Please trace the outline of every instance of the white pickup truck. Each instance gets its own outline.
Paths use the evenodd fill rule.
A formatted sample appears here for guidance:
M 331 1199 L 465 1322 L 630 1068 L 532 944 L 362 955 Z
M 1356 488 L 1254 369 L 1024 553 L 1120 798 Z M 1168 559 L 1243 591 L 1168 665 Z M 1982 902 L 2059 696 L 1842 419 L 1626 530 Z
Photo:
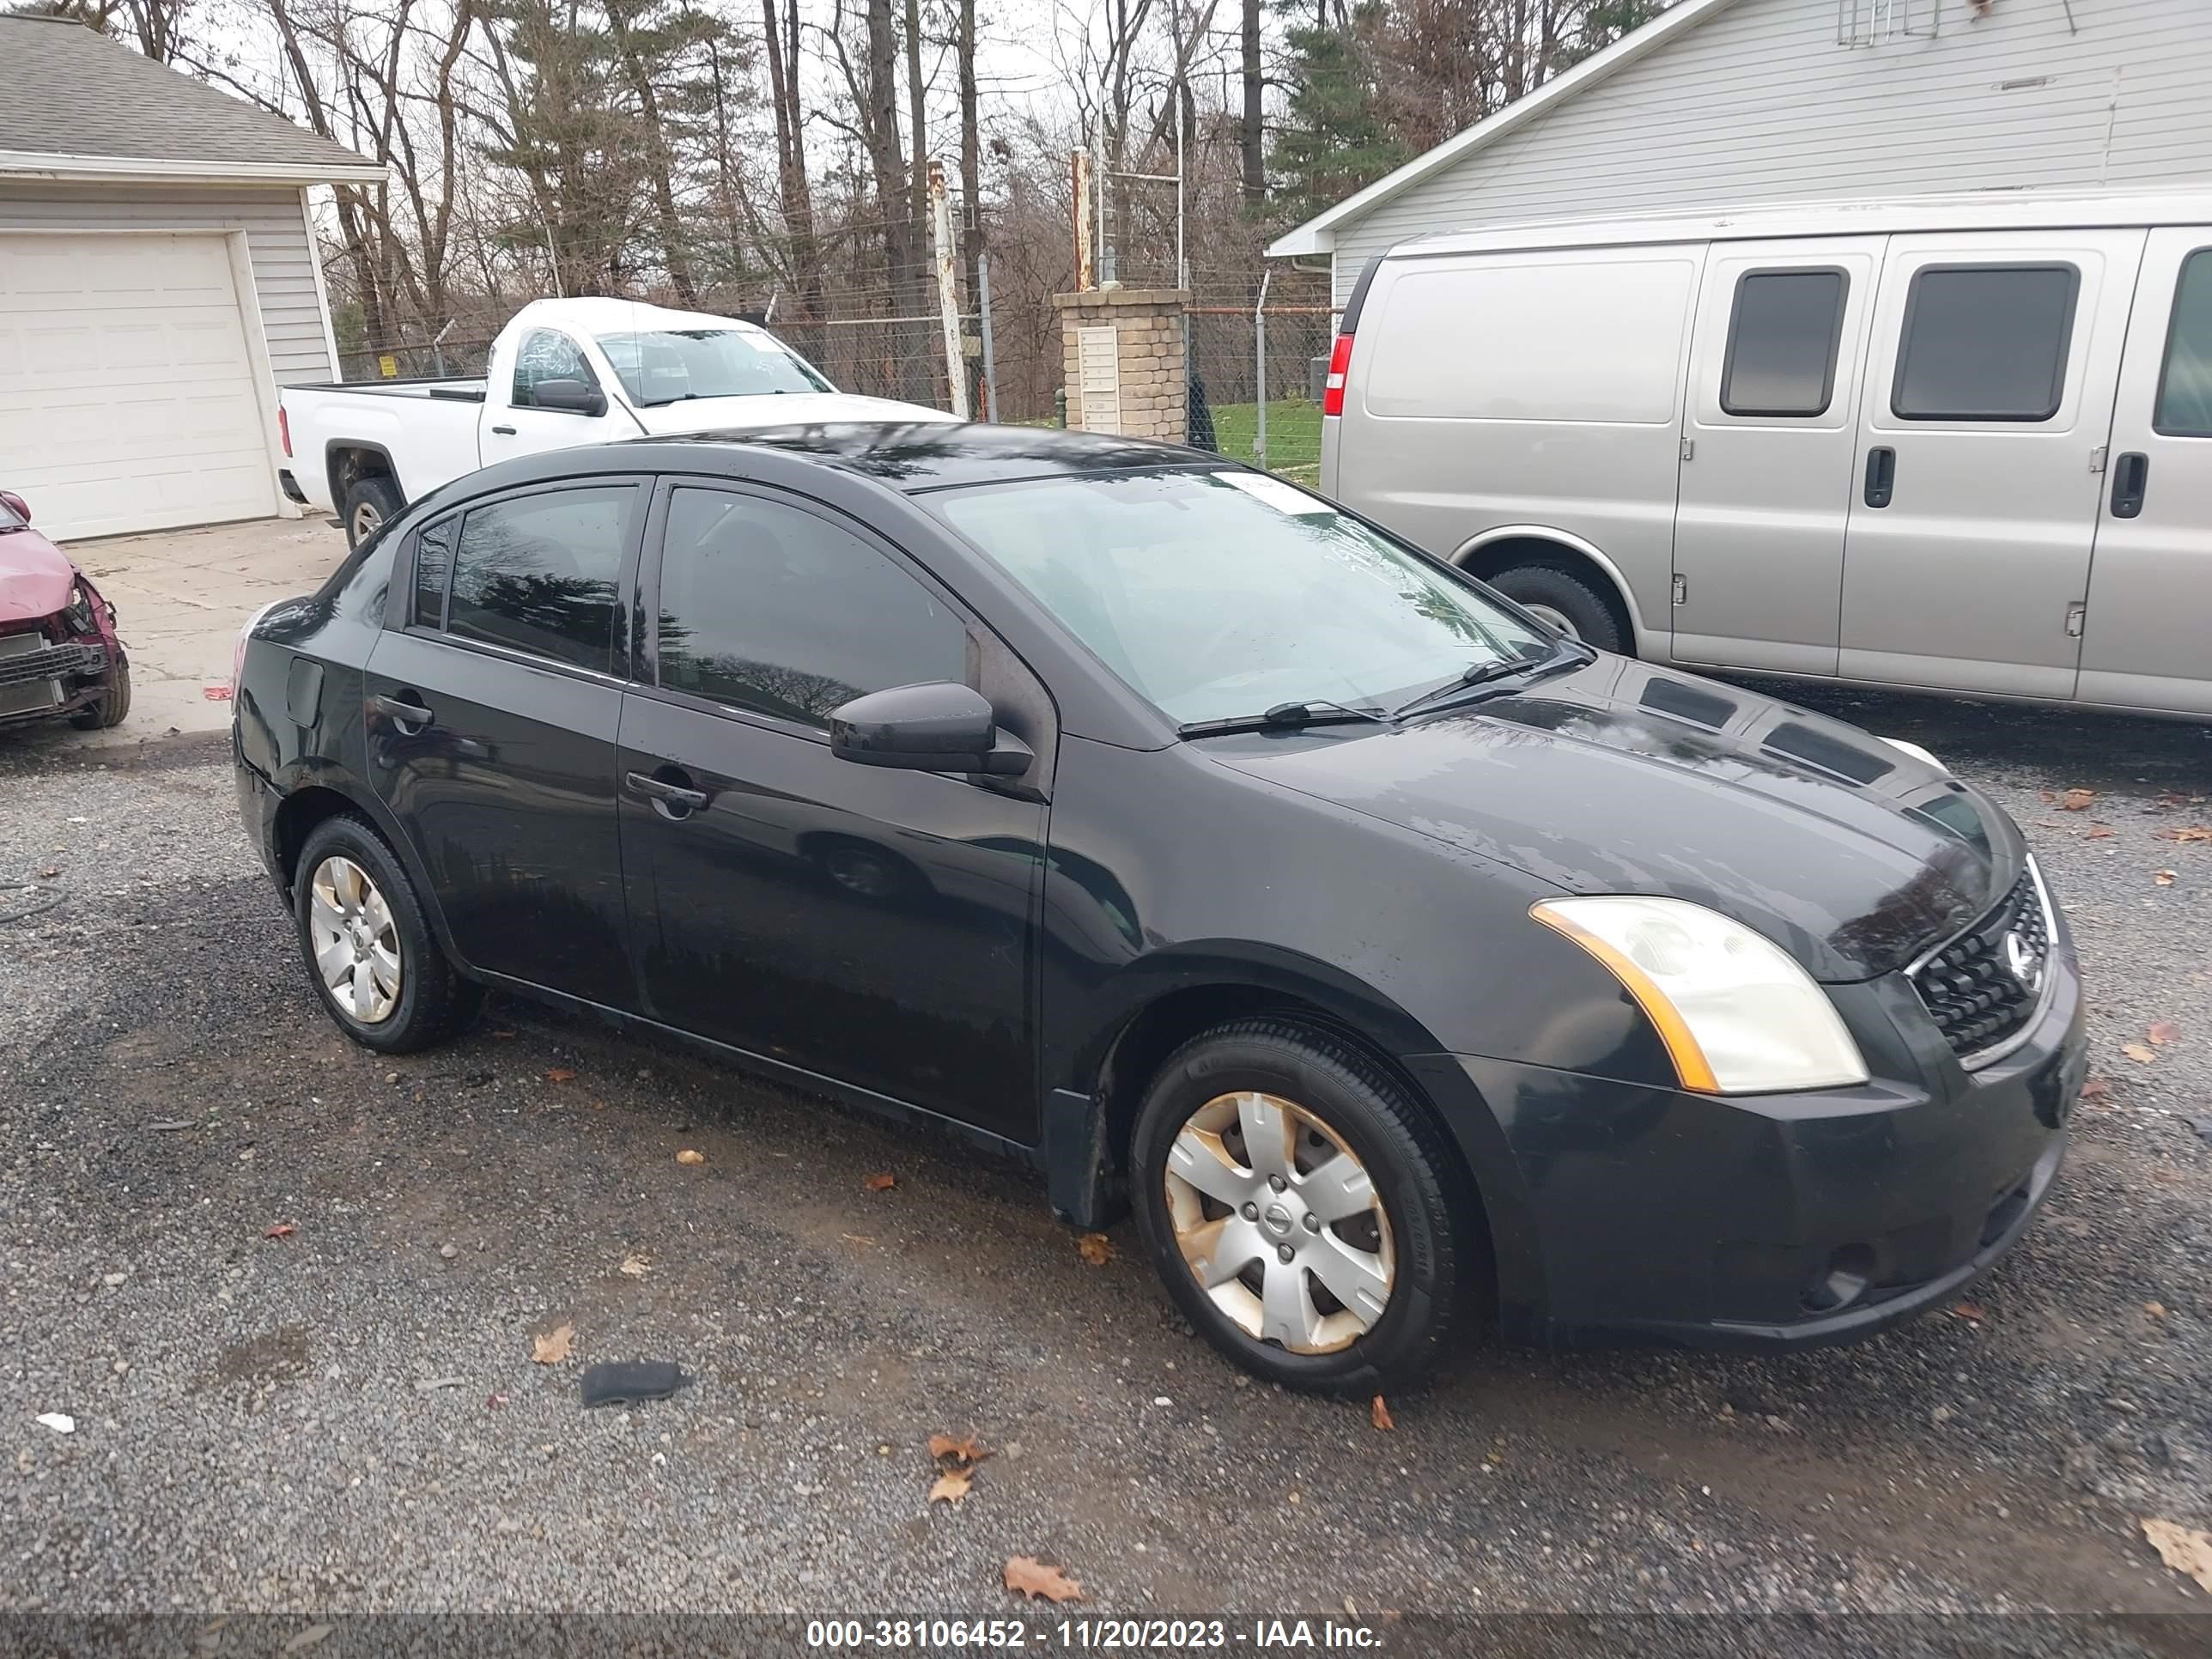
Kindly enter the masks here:
M 285 386 L 280 395 L 280 430 L 288 462 L 278 480 L 289 500 L 337 514 L 353 545 L 407 504 L 453 478 L 506 459 L 623 439 L 837 421 L 946 422 L 954 417 L 931 407 L 841 393 L 817 370 L 766 331 L 739 320 L 605 298 L 535 301 L 519 312 L 494 342 L 486 379 L 405 380 Z

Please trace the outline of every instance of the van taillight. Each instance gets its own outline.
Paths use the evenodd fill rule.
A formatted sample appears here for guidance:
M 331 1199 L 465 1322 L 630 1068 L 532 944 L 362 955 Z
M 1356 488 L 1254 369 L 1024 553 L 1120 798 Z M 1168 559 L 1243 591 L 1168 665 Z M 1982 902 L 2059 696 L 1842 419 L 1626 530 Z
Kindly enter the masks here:
M 280 404 L 279 415 L 279 426 L 283 453 L 289 459 L 294 455 L 289 425 L 289 412 Z
M 1346 382 L 1354 338 L 1353 333 L 1346 332 L 1337 336 L 1334 341 L 1325 383 L 1322 413 L 1326 416 L 1335 416 L 1342 415 Z

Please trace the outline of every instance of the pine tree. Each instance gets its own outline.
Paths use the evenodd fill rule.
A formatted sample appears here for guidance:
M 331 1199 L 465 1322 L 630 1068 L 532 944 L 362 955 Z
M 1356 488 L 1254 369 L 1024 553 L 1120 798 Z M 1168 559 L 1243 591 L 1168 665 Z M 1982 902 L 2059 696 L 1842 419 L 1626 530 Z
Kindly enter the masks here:
M 1380 15 L 1380 5 L 1370 4 L 1355 14 L 1348 27 L 1295 27 L 1287 32 L 1290 88 L 1282 123 L 1272 145 L 1269 171 L 1274 184 L 1273 210 L 1285 222 L 1299 221 L 1322 211 L 1412 158 L 1412 149 L 1393 131 L 1381 113 L 1364 35 Z

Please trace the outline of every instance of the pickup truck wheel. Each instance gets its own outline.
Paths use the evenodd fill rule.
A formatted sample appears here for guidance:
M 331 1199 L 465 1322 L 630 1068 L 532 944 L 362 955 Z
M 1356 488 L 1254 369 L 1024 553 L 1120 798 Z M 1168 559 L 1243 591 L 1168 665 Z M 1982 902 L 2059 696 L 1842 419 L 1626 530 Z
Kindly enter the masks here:
M 376 475 L 358 478 L 347 491 L 343 509 L 343 522 L 349 548 L 357 548 L 404 507 L 404 500 L 390 477 Z

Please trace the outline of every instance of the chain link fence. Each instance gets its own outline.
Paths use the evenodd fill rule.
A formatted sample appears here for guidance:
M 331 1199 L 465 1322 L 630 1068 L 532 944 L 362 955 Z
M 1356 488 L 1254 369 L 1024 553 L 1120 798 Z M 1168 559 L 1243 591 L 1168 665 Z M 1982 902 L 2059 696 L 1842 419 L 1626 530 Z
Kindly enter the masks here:
M 1238 304 L 1218 294 L 1196 294 L 1188 313 L 1191 443 L 1261 467 L 1310 488 L 1319 483 L 1322 384 L 1334 339 L 1335 318 L 1325 285 L 1271 283 L 1264 307 L 1250 298 Z

